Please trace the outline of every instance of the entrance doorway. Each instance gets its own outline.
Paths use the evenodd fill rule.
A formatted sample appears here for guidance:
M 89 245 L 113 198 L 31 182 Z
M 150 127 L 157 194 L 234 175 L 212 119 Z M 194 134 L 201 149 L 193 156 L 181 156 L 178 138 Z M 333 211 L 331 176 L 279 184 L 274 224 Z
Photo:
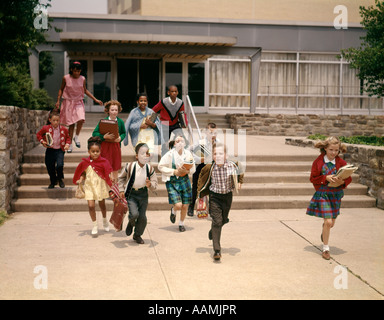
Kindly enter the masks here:
M 117 59 L 117 91 L 118 101 L 122 104 L 123 112 L 129 112 L 137 106 L 136 104 L 137 94 L 145 92 L 148 96 L 148 105 L 151 109 L 160 99 L 159 84 L 160 60 L 148 59 Z
M 207 112 L 206 93 L 206 70 L 204 61 L 181 61 L 165 60 L 163 67 L 164 72 L 163 77 L 164 88 L 163 96 L 167 96 L 167 87 L 170 85 L 174 85 L 178 86 L 179 96 L 177 96 L 185 102 L 188 94 L 195 112 Z

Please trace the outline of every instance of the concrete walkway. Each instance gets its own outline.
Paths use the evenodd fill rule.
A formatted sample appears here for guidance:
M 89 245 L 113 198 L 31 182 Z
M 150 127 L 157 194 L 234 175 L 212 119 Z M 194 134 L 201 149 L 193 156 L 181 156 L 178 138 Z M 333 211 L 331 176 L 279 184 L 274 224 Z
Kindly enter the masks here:
M 93 239 L 90 234 L 91 222 L 87 212 L 17 213 L 0 228 L 0 299 L 79 299 L 202 300 L 297 299 L 361 299 L 384 300 L 384 211 L 375 208 L 365 209 L 344 209 L 331 233 L 331 261 L 321 259 L 321 244 L 320 237 L 322 220 L 306 216 L 304 210 L 233 210 L 230 214 L 230 223 L 223 228 L 222 241 L 222 260 L 218 263 L 212 260 L 212 244 L 207 235 L 210 228 L 210 219 L 200 220 L 195 216 L 186 218 L 186 232 L 180 233 L 177 226 L 169 222 L 169 211 L 147 212 L 148 225 L 143 236 L 145 244 L 140 246 L 123 232 L 117 233 L 113 230 L 106 232 L 102 231 L 101 220 L 99 212 L 99 236 Z M 309 154 L 318 155 L 317 150 L 284 145 L 285 137 L 255 137 L 247 136 L 247 154 L 276 155 L 287 153 L 294 155 Z M 86 141 L 87 129 L 82 134 L 82 143 Z M 85 143 L 81 149 L 85 154 Z

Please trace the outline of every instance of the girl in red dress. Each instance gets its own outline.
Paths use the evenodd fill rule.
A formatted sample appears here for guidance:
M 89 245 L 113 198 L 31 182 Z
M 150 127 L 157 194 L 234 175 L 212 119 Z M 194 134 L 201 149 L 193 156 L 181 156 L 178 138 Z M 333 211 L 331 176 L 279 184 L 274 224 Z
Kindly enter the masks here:
M 118 172 L 121 168 L 121 142 L 126 138 L 126 133 L 125 124 L 123 120 L 117 117 L 118 113 L 122 111 L 121 103 L 116 100 L 110 100 L 105 105 L 105 113 L 109 114 L 105 119 L 109 120 L 113 120 L 117 122 L 119 130 L 119 136 L 115 137 L 113 134 L 109 133 L 103 135 L 100 133 L 99 124 L 96 127 L 92 135 L 100 138 L 102 142 L 101 145 L 101 156 L 109 161 L 113 169 L 112 177 L 116 182 L 118 179 Z

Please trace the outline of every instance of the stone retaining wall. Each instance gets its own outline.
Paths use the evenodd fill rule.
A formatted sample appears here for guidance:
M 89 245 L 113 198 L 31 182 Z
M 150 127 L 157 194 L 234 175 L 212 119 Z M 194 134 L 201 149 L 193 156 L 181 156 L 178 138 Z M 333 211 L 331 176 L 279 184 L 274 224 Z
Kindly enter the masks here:
M 254 135 L 304 136 L 312 134 L 321 134 L 333 136 L 372 135 L 380 136 L 384 134 L 384 116 L 352 115 L 299 115 L 267 114 L 227 114 L 226 117 L 232 129 L 237 133 L 239 129 L 246 129 L 247 134 Z
M 36 133 L 42 126 L 46 124 L 48 115 L 48 111 L 36 110 L 32 110 L 10 106 L 0 106 L 0 210 L 4 210 L 10 213 L 11 207 L 11 203 L 16 188 L 24 153 L 32 149 L 39 143 L 36 138 Z
M 359 167 L 359 168 L 356 172 L 359 176 L 359 183 L 368 186 L 368 194 L 376 199 L 378 208 L 384 209 L 384 147 L 379 147 L 362 145 L 346 144 L 347 148 L 347 152 L 342 156 L 347 162 Z M 315 141 L 303 138 L 286 138 L 286 144 L 304 147 L 314 147 Z

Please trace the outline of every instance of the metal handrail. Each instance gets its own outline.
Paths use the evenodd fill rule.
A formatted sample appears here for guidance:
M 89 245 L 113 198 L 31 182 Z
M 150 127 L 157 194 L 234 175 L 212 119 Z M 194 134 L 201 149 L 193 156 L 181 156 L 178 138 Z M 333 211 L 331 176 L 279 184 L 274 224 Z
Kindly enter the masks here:
M 200 130 L 198 122 L 195 115 L 191 101 L 189 95 L 186 95 L 187 104 L 185 106 L 185 111 L 187 115 L 188 123 L 188 128 L 190 135 L 193 139 L 193 134 L 191 124 L 191 117 L 190 117 L 192 114 L 192 118 L 195 124 L 199 137 L 199 139 L 202 139 L 201 130 Z

